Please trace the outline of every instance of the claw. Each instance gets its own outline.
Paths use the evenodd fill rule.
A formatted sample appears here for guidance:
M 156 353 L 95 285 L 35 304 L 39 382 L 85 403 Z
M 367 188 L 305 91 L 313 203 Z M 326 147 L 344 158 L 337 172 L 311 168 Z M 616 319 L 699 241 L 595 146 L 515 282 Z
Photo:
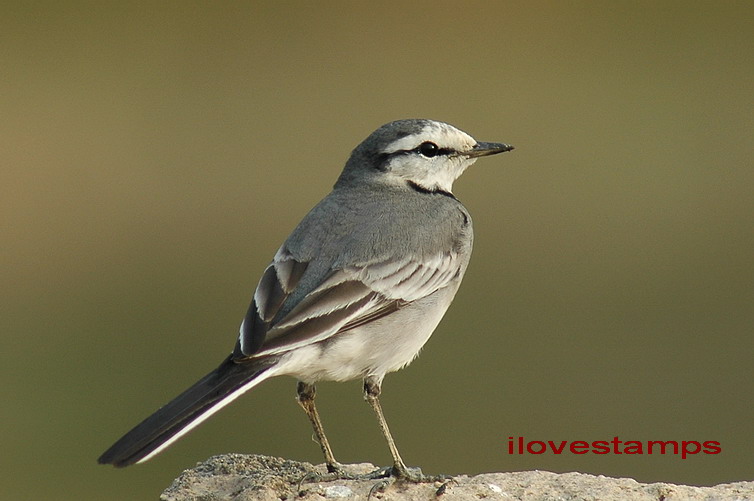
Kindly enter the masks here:
M 384 492 L 389 485 L 390 485 L 392 480 L 386 479 L 379 482 L 375 483 L 369 491 L 367 498 L 367 501 L 371 500 L 373 494 Z
M 446 491 L 448 487 L 451 483 L 458 483 L 455 479 L 451 477 L 447 477 L 447 480 L 445 480 L 435 493 L 435 496 L 438 497 L 442 496 Z
M 369 479 L 381 479 L 393 476 L 392 471 L 392 467 L 383 467 L 366 474 L 362 478 Z
M 323 475 L 319 473 L 314 471 L 312 471 L 305 474 L 299 481 L 297 485 L 297 491 L 299 496 L 306 494 L 302 489 L 302 484 L 310 482 L 319 481 Z

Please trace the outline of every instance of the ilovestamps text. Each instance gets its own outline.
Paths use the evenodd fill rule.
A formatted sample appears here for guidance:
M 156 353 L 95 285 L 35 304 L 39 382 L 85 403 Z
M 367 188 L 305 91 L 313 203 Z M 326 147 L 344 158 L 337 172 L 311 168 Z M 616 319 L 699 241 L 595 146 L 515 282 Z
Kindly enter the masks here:
M 700 441 L 692 440 L 672 441 L 650 440 L 646 441 L 622 440 L 615 436 L 612 440 L 580 441 L 527 440 L 523 437 L 512 437 L 508 438 L 508 454 L 531 454 L 535 455 L 551 453 L 556 454 L 568 453 L 577 454 L 647 454 L 678 455 L 683 459 L 695 454 L 718 454 L 723 451 L 719 441 Z

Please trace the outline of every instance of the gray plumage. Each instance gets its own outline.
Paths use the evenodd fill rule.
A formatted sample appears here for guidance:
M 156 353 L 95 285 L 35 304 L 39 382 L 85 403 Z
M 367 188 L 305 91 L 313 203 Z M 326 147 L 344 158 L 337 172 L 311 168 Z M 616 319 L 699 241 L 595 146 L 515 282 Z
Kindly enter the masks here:
M 121 466 L 147 460 L 232 400 L 268 377 L 287 374 L 299 379 L 299 400 L 312 422 L 331 471 L 338 470 L 314 407 L 314 383 L 321 380 L 344 381 L 364 377 L 367 397 L 377 413 L 394 457 L 395 474 L 407 474 L 392 441 L 377 400 L 384 375 L 410 364 L 434 330 L 455 295 L 468 264 L 473 242 L 472 220 L 467 210 L 452 194 L 452 183 L 477 157 L 511 150 L 511 146 L 495 143 L 479 143 L 465 133 L 445 123 L 426 120 L 405 120 L 389 123 L 375 131 L 353 151 L 332 192 L 305 216 L 276 254 L 260 280 L 231 355 L 218 368 L 117 441 L 99 460 Z

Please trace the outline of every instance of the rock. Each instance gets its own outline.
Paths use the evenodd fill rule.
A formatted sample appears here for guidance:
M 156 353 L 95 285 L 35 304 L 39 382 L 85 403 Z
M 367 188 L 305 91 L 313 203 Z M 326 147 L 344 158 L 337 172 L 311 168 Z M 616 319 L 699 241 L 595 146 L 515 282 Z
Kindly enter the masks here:
M 226 454 L 212 457 L 193 468 L 183 472 L 161 496 L 162 501 L 229 501 L 332 500 L 366 500 L 371 495 L 370 499 L 388 501 L 394 500 L 419 501 L 438 499 L 443 501 L 488 500 L 633 500 L 662 501 L 685 500 L 754 500 L 754 482 L 740 482 L 707 487 L 698 487 L 663 483 L 643 484 L 629 478 L 614 478 L 577 473 L 559 474 L 541 471 L 502 473 L 487 473 L 474 476 L 459 475 L 445 482 L 414 484 L 391 480 L 384 482 L 377 480 L 324 480 L 316 475 L 326 474 L 325 466 L 258 455 Z M 355 465 L 344 465 L 347 472 L 358 474 L 377 470 L 373 465 L 366 463 Z

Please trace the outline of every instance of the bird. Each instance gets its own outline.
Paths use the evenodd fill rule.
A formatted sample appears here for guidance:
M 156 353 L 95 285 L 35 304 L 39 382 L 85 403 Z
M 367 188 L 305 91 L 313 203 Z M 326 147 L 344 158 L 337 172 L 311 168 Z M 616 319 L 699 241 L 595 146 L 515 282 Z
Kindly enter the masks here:
M 364 397 L 372 408 L 392 456 L 392 466 L 386 469 L 389 476 L 421 481 L 421 474 L 406 466 L 391 435 L 379 399 L 385 375 L 403 368 L 414 360 L 439 323 L 454 298 L 469 263 L 474 238 L 470 213 L 452 193 L 453 182 L 479 158 L 513 150 L 510 144 L 481 142 L 448 123 L 426 119 L 409 119 L 390 122 L 375 130 L 353 150 L 331 192 L 304 217 L 273 257 L 258 282 L 231 353 L 214 370 L 134 427 L 102 454 L 97 462 L 122 467 L 151 459 L 235 399 L 271 377 L 287 375 L 297 379 L 297 400 L 309 419 L 330 473 L 345 475 L 342 465 L 336 461 L 315 405 L 316 382 L 362 379 Z

